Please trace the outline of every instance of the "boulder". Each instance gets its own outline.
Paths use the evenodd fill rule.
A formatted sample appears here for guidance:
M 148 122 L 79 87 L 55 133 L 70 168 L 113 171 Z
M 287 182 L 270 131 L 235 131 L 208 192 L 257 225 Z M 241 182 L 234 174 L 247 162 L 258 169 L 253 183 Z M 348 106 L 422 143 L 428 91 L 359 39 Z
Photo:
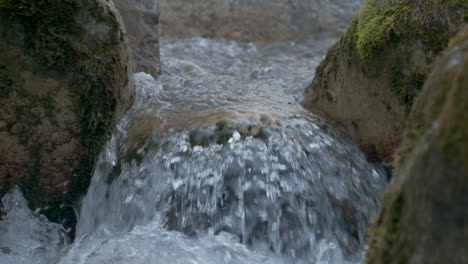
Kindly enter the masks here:
M 54 221 L 67 221 L 70 226 L 75 219 L 72 206 L 79 196 L 87 190 L 97 156 L 121 115 L 133 102 L 134 88 L 129 65 L 129 53 L 125 30 L 119 14 L 112 2 L 104 0 L 77 0 L 73 1 L 59 0 L 5 0 L 0 3 L 0 197 L 15 185 L 19 185 L 32 207 L 41 207 L 44 214 Z
M 367 0 L 358 13 L 347 31 L 335 45 L 329 49 L 327 56 L 317 69 L 313 82 L 305 91 L 305 105 L 309 110 L 320 112 L 343 125 L 370 157 L 390 164 L 395 150 L 401 140 L 407 118 L 412 106 L 414 98 L 421 88 L 437 55 L 446 47 L 449 40 L 460 28 L 467 19 L 468 2 L 464 0 L 448 0 L 444 1 L 434 0 L 423 1 L 419 0 Z
M 159 20 L 159 15 L 158 0 L 136 0 L 132 1 L 126 0 L 113 0 L 123 19 L 128 36 L 134 68 L 134 72 L 145 72 L 150 74 L 154 77 L 157 77 L 160 73 L 159 36 L 158 26 Z
M 408 124 L 408 128 L 396 159 L 394 178 L 383 199 L 381 208 L 370 230 L 370 243 L 366 263 L 378 264 L 409 263 L 415 264 L 448 263 L 468 263 L 468 207 L 468 45 L 468 27 L 465 27 L 452 42 L 442 58 L 437 62 L 422 91 L 416 100 Z
M 246 102 L 238 105 L 224 106 L 195 112 L 189 107 L 168 112 L 161 116 L 156 116 L 146 113 L 138 113 L 127 126 L 128 135 L 123 142 L 130 147 L 126 153 L 119 153 L 125 156 L 138 150 L 155 136 L 160 137 L 168 136 L 172 134 L 184 131 L 189 131 L 190 143 L 194 146 L 204 146 L 212 144 L 225 144 L 236 130 L 244 138 L 249 136 L 258 137 L 262 137 L 262 129 L 272 127 L 277 127 L 282 126 L 281 119 L 285 120 L 298 117 L 300 112 L 295 107 L 284 107 L 280 113 L 266 102 Z
M 308 38 L 313 34 L 319 32 L 325 32 L 338 35 L 343 32 L 362 1 L 358 0 L 345 1 L 335 0 L 237 0 L 160 0 L 161 14 L 161 36 L 180 38 L 199 36 L 214 38 L 221 38 L 246 41 L 269 42 L 281 42 L 301 40 Z

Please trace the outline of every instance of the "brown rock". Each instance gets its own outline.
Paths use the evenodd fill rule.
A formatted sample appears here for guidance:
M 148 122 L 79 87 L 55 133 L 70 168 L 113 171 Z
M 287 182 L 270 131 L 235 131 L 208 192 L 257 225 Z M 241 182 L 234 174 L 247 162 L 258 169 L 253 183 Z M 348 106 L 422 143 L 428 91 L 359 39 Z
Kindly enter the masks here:
M 97 156 L 119 118 L 132 102 L 134 90 L 129 69 L 129 57 L 125 30 L 113 3 L 104 0 L 52 1 L 2 1 L 0 5 L 0 124 L 0 197 L 14 185 L 19 185 L 33 207 L 50 208 L 44 212 L 52 221 L 75 221 L 71 207 L 78 197 L 86 191 Z
M 305 108 L 320 112 L 343 125 L 352 135 L 367 154 L 387 163 L 391 162 L 395 149 L 399 145 L 408 115 L 414 98 L 421 88 L 438 53 L 445 48 L 449 40 L 457 31 L 465 21 L 468 2 L 455 0 L 445 1 L 432 0 L 428 1 L 406 0 L 400 1 L 368 0 L 361 9 L 348 30 L 339 41 L 328 52 L 327 56 L 317 69 L 315 78 L 306 91 L 305 100 Z
M 414 106 L 410 116 L 407 130 L 395 164 L 394 178 L 383 199 L 381 208 L 370 230 L 370 243 L 365 263 L 380 264 L 406 263 L 417 264 L 448 263 L 468 263 L 468 125 L 468 26 L 453 41 L 451 46 L 436 64 Z

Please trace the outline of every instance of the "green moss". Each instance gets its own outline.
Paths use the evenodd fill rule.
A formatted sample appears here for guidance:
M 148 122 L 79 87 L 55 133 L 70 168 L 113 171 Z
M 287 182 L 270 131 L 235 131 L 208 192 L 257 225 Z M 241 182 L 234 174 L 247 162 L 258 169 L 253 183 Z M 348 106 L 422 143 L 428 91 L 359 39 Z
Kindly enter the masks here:
M 343 35 L 339 42 L 339 47 L 346 52 L 351 55 L 355 55 L 356 53 L 356 45 L 358 34 L 357 35 L 358 29 L 358 23 L 359 21 L 356 17 L 352 22 L 346 33 Z
M 376 0 L 367 0 L 351 25 L 340 41 L 340 49 L 348 54 L 347 58 L 351 63 L 356 57 L 364 61 L 363 73 L 370 78 L 378 78 L 383 72 L 390 71 L 391 75 L 391 88 L 399 98 L 407 113 L 411 110 L 415 95 L 419 92 L 428 74 L 428 69 L 422 68 L 415 68 L 411 59 L 412 55 L 406 50 L 411 50 L 411 47 L 418 44 L 418 40 L 423 44 L 422 48 L 427 57 L 422 59 L 430 61 L 447 46 L 449 40 L 454 34 L 453 30 L 449 30 L 455 25 L 460 26 L 466 19 L 466 13 L 468 9 L 468 0 L 430 0 L 423 3 L 419 1 L 405 0 L 382 1 Z M 374 67 L 382 61 L 387 63 L 381 67 Z M 336 55 L 339 51 L 332 50 Z M 318 68 L 317 73 L 324 69 Z
M 409 113 L 412 107 L 415 96 L 419 93 L 430 70 L 432 62 L 443 49 L 447 47 L 449 40 L 463 24 L 467 22 L 468 0 L 367 0 L 363 5 L 347 31 L 336 45 L 329 49 L 326 57 L 317 68 L 313 83 L 307 89 L 307 96 L 314 94 L 320 96 L 312 96 L 312 100 L 306 104 L 315 105 L 322 99 L 332 102 L 337 98 L 327 98 L 327 91 L 332 80 L 337 78 L 336 74 L 347 73 L 349 69 L 358 71 L 364 79 L 379 79 L 382 89 L 391 89 L 400 102 L 404 110 Z M 400 107 L 391 108 L 400 113 Z
M 376 0 L 368 0 L 359 12 L 358 17 L 357 48 L 361 57 L 365 59 L 371 58 L 385 47 L 387 43 L 393 39 L 398 38 L 402 28 L 405 28 L 409 14 L 412 10 L 412 7 L 404 0 L 400 0 L 387 6 L 379 6 Z
M 316 70 L 316 75 L 314 79 L 312 84 L 306 88 L 306 93 L 312 93 L 312 87 L 327 91 L 328 89 L 327 82 L 322 80 L 329 80 L 329 74 L 334 70 L 333 68 L 337 63 L 337 59 L 339 55 L 340 48 L 343 40 L 337 43 L 330 47 L 325 58 L 319 65 Z M 328 101 L 333 100 L 332 95 L 327 96 Z
M 423 5 L 417 1 L 401 0 L 387 1 L 387 3 L 380 3 L 376 0 L 367 0 L 359 12 L 357 18 L 357 39 L 356 46 L 362 59 L 371 59 L 392 42 L 421 40 L 425 45 L 427 50 L 438 53 L 447 46 L 447 42 L 453 33 L 447 30 L 450 25 L 450 20 L 466 20 L 466 11 L 468 3 L 464 0 L 445 0 L 442 2 L 439 0 L 432 0 L 426 1 Z M 451 11 L 453 17 L 443 18 L 446 14 L 440 11 L 442 7 L 448 10 L 461 10 L 458 12 Z

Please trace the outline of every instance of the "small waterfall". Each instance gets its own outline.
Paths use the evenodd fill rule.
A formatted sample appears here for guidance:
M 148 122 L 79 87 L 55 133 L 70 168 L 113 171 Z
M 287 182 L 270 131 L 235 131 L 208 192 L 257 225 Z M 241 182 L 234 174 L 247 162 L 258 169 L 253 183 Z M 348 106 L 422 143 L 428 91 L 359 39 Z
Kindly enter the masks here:
M 146 73 L 135 74 L 137 96 L 135 105 L 121 121 L 116 131 L 101 154 L 88 192 L 81 202 L 76 241 L 69 246 L 59 226 L 28 210 L 24 201 L 7 208 L 7 217 L 1 222 L 0 249 L 10 251 L 0 256 L 1 263 L 23 263 L 38 259 L 44 263 L 280 263 L 344 264 L 360 262 L 365 245 L 365 230 L 386 184 L 385 173 L 380 166 L 369 163 L 354 143 L 340 130 L 316 115 L 304 110 L 300 104 L 300 98 L 324 52 L 335 39 L 319 39 L 299 44 L 282 44 L 262 46 L 249 43 L 212 39 L 195 38 L 183 40 L 163 40 L 161 44 L 164 74 L 156 80 Z M 39 231 L 23 232 L 16 230 L 25 223 Z M 16 190 L 5 201 L 22 197 Z M 26 235 L 17 239 L 11 237 L 15 232 Z M 46 239 L 34 239 L 37 232 Z
M 318 262 L 320 256 L 334 263 L 339 259 L 358 260 L 363 249 L 364 232 L 371 214 L 377 207 L 379 198 L 385 183 L 384 174 L 379 167 L 369 164 L 356 146 L 335 136 L 321 127 L 326 127 L 318 117 L 304 111 L 285 120 L 282 126 L 263 127 L 257 136 L 242 137 L 235 129 L 224 143 L 217 143 L 216 133 L 220 130 L 216 126 L 206 128 L 204 136 L 212 139 L 213 143 L 198 145 L 190 138 L 197 130 L 183 131 L 164 138 L 154 137 L 137 150 L 135 156 L 126 160 L 117 156 L 129 147 L 123 144 L 127 135 L 124 130 L 110 142 L 96 172 L 90 189 L 83 203 L 77 236 L 89 234 L 105 237 L 109 235 L 128 233 L 136 226 L 155 225 L 166 230 L 175 230 L 193 238 L 227 233 L 238 242 L 253 248 L 274 252 L 292 259 L 307 259 L 314 263 Z

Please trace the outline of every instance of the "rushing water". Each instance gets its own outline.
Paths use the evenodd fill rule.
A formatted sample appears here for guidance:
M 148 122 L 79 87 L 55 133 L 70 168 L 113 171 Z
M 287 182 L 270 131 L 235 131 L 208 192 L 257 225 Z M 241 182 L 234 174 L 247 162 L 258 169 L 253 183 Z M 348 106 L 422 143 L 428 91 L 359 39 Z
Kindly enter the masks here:
M 384 173 L 379 166 L 368 163 L 363 155 L 345 134 L 317 116 L 303 109 L 300 104 L 304 89 L 310 83 L 315 68 L 333 39 L 319 38 L 304 43 L 262 46 L 231 41 L 196 38 L 183 40 L 162 40 L 161 49 L 164 73 L 156 80 L 144 73 L 135 74 L 137 96 L 135 105 L 122 120 L 101 155 L 88 192 L 81 204 L 76 242 L 70 244 L 59 225 L 50 223 L 37 213 L 29 211 L 19 189 L 3 197 L 7 215 L 0 223 L 0 263 L 279 263 L 359 263 L 365 246 L 365 230 L 371 216 L 378 206 L 378 201 L 386 182 Z

